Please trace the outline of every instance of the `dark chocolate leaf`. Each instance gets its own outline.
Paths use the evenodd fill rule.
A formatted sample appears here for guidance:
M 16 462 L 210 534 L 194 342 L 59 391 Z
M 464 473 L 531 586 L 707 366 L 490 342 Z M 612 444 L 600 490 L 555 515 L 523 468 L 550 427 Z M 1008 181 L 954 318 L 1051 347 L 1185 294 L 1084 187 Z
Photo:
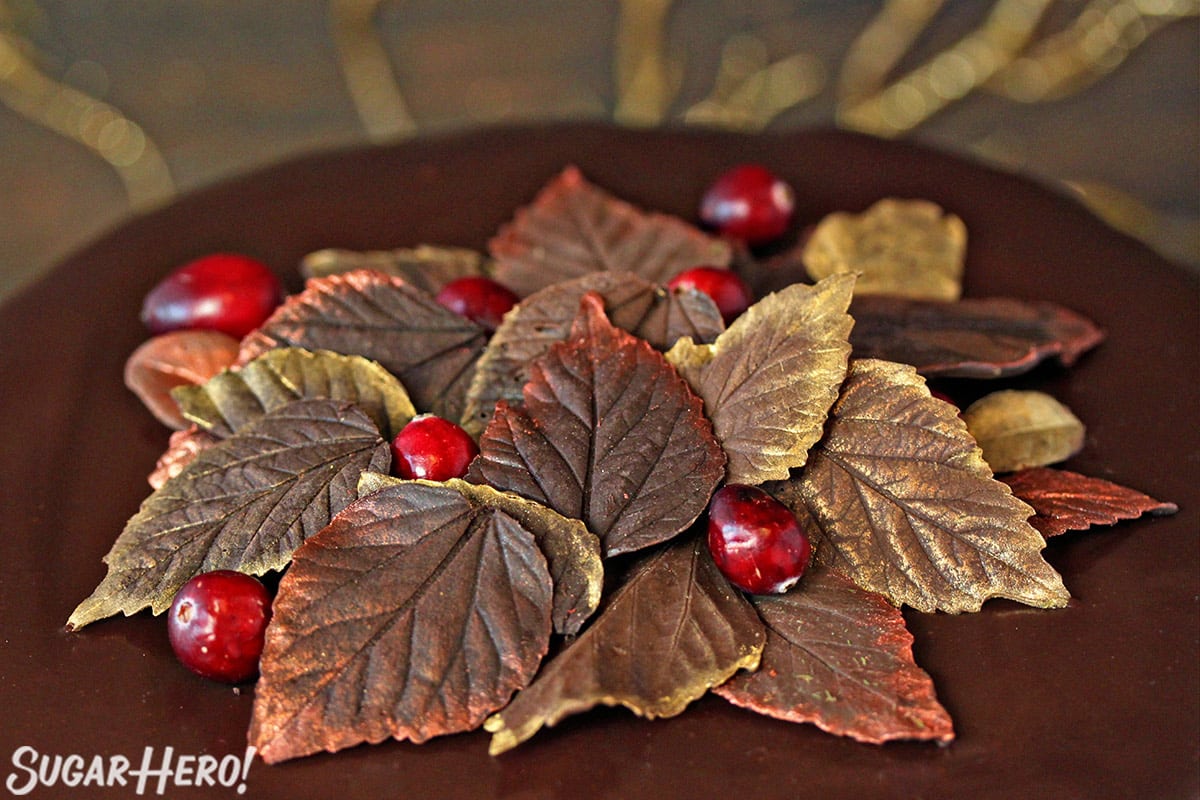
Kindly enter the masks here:
M 520 692 L 506 708 L 486 721 L 484 728 L 493 734 L 490 753 L 503 753 L 533 736 L 542 726 L 552 726 L 565 717 L 601 705 L 624 706 L 640 716 L 653 718 L 674 716 L 712 687 L 723 683 L 739 669 L 753 669 L 758 664 L 765 638 L 762 622 L 744 596 L 730 585 L 713 563 L 702 536 L 675 542 L 638 562 L 602 612 L 577 639 L 545 666 L 534 682 Z
M 441 484 L 417 481 L 421 485 L 440 485 L 456 490 L 472 505 L 500 510 L 512 517 L 534 536 L 546 560 L 554 586 L 553 605 L 554 632 L 566 635 L 575 635 L 599 606 L 603 585 L 604 574 L 599 538 L 588 530 L 580 520 L 569 519 L 542 505 L 513 494 L 499 491 L 489 486 L 472 484 L 458 479 L 452 479 Z M 358 490 L 360 497 L 404 481 L 377 473 L 364 473 L 359 480 Z
M 826 437 L 815 447 L 801 477 L 769 488 L 798 514 L 807 509 L 823 531 L 816 549 L 816 561 L 847 573 L 859 586 L 922 611 L 975 612 L 990 597 L 1003 597 L 1038 607 L 1061 607 L 1070 599 L 1060 577 L 1040 555 L 1045 539 L 1026 522 L 1032 510 L 1013 496 L 1006 485 L 993 479 L 980 451 L 951 405 L 932 397 L 920 376 L 909 366 L 874 360 L 852 361 L 848 378 L 834 407 Z
M 854 284 L 854 276 L 836 275 L 814 286 L 794 285 L 762 299 L 737 318 L 713 345 L 697 345 L 684 338 L 666 356 L 702 399 L 717 436 L 729 459 L 728 482 L 753 484 L 788 478 L 791 469 L 804 465 L 810 447 L 821 437 L 829 408 L 836 399 L 846 371 L 850 348 L 847 340 L 853 322 L 846 311 Z
M 167 333 L 151 338 L 136 349 L 126 361 L 124 373 L 124 382 L 160 422 L 176 430 L 186 429 L 190 424 L 184 417 L 170 393 L 174 388 L 202 383 L 233 363 L 238 355 L 239 341 L 219 331 L 197 330 L 182 330 Z
M 433 296 L 398 278 L 366 270 L 310 280 L 304 291 L 287 299 L 259 330 L 244 338 L 238 363 L 245 364 L 271 348 L 292 346 L 312 350 L 329 350 L 346 355 L 359 355 L 374 361 L 399 378 L 418 409 L 453 420 L 460 419 L 475 363 L 487 341 L 486 330 L 437 303 Z
M 1085 426 L 1065 405 L 1046 393 L 1028 390 L 1003 390 L 988 394 L 973 403 L 960 414 L 968 430 L 980 447 L 984 458 L 993 472 L 999 473 L 1054 464 L 1068 459 L 1083 447 L 1085 435 Z
M 155 468 L 146 479 L 153 489 L 158 489 L 170 479 L 179 474 L 196 456 L 199 452 L 221 441 L 194 424 L 185 429 L 173 432 L 170 437 L 167 450 L 157 460 Z
M 361 269 L 367 269 L 401 278 L 420 289 L 434 295 L 447 283 L 458 278 L 487 274 L 491 267 L 490 261 L 480 252 L 464 248 L 420 245 L 414 248 L 405 248 L 383 251 L 356 251 L 332 248 L 320 250 L 306 255 L 301 262 L 301 273 L 307 279 L 346 273 Z
M 632 272 L 661 285 L 682 270 L 698 266 L 727 266 L 731 257 L 730 247 L 723 241 L 711 237 L 678 218 L 658 213 L 646 213 L 589 183 L 576 167 L 568 167 L 542 189 L 531 205 L 517 211 L 514 219 L 503 227 L 489 243 L 489 250 L 496 261 L 495 278 L 523 297 L 550 285 L 602 269 Z
M 902 613 L 881 595 L 861 589 L 845 576 L 827 569 L 815 569 L 806 574 L 798 586 L 785 594 L 749 598 L 766 626 L 767 637 L 758 671 L 738 674 L 714 691 L 730 702 L 768 716 L 793 722 L 811 722 L 827 732 L 875 744 L 897 739 L 950 741 L 954 736 L 951 717 L 937 700 L 932 678 L 913 661 L 911 637 Z
M 698 518 L 724 473 L 725 458 L 698 399 L 664 358 L 645 342 L 612 326 L 605 316 L 599 295 L 587 294 L 569 340 L 554 345 L 545 356 L 534 362 L 531 379 L 524 390 L 525 410 L 501 402 L 480 441 L 480 453 L 471 466 L 467 479 L 535 500 L 568 517 L 581 520 L 602 540 L 605 556 L 628 552 L 670 539 Z
M 369 418 L 352 406 L 325 400 L 300 400 L 264 415 L 231 437 L 198 453 L 191 463 L 151 495 L 129 521 L 104 560 L 109 571 L 92 595 L 77 606 L 67 625 L 72 630 L 120 612 L 128 615 L 149 607 L 156 615 L 168 608 L 177 590 L 195 574 L 220 569 L 233 569 L 257 575 L 286 567 L 296 546 L 325 526 L 332 517 L 356 497 L 356 483 L 363 470 L 386 471 L 390 463 L 390 450 Z
M 1068 532 L 1084 530 L 1094 525 L 1110 525 L 1122 520 L 1136 518 L 1144 514 L 1169 515 L 1178 511 L 1178 506 L 1173 503 L 1160 501 L 1138 491 L 1104 480 L 1064 470 L 1039 467 L 1014 472 L 1002 478 L 1016 496 L 1031 506 L 1036 513 L 1028 522 L 1048 538 Z
M 833 213 L 821 220 L 808 238 L 802 257 L 811 278 L 818 280 L 836 274 L 858 274 L 855 293 L 859 295 L 876 294 L 945 301 L 956 301 L 960 295 L 967 236 L 966 228 L 961 219 L 929 201 L 886 198 L 877 202 L 861 214 Z
M 673 291 L 664 289 L 631 273 L 605 271 L 593 273 L 540 290 L 527 298 L 508 314 L 494 334 L 478 363 L 468 396 L 463 426 L 476 434 L 485 428 L 497 401 L 503 399 L 512 404 L 521 402 L 523 388 L 529 377 L 531 362 L 545 354 L 551 345 L 568 337 L 582 298 L 587 292 L 596 292 L 603 299 L 605 310 L 612 324 L 647 341 L 658 350 L 668 350 L 680 337 L 689 337 L 698 342 L 712 342 L 724 329 L 722 318 L 714 302 L 705 294 L 691 290 Z
M 264 413 L 302 398 L 324 398 L 350 402 L 369 415 L 386 439 L 390 440 L 417 414 L 408 395 L 398 380 L 377 363 L 360 356 L 348 356 L 328 351 L 311 351 L 294 347 L 284 347 L 268 351 L 236 370 L 225 370 L 201 385 L 180 387 L 173 395 L 185 417 L 217 437 L 224 438 Z
M 376 743 L 391 737 L 421 742 L 435 736 L 473 729 L 531 680 L 550 644 L 551 580 L 533 535 L 503 511 L 474 505 L 453 488 L 407 482 L 383 487 L 355 502 L 299 549 L 279 588 L 261 662 L 249 741 L 270 764 L 324 750 L 331 752 L 364 742 Z
M 910 300 L 884 296 L 855 296 L 850 312 L 856 323 L 850 339 L 856 357 L 885 359 L 909 364 L 928 377 L 998 378 L 1028 371 L 1047 358 L 1056 358 L 1067 367 L 1104 339 L 1104 333 L 1085 317 L 1053 303 L 1002 298 L 966 298 L 954 303 Z
M 802 231 L 800 241 L 765 257 L 755 253 L 743 244 L 736 247 L 731 266 L 750 288 L 753 296 L 764 297 L 770 293 L 779 291 L 793 284 L 809 284 L 813 282 L 809 277 L 801 259 L 801 255 L 806 239 Z

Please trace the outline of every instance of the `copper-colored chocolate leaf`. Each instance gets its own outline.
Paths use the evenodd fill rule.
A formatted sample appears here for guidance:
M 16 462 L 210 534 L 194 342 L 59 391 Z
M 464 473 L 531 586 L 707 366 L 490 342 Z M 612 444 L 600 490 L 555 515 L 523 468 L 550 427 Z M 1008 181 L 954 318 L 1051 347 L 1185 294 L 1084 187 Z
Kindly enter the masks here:
M 160 422 L 178 431 L 188 427 L 189 423 L 180 412 L 170 393 L 174 388 L 202 383 L 233 363 L 238 354 L 239 342 L 231 336 L 217 331 L 195 330 L 182 330 L 167 333 L 151 338 L 136 349 L 125 363 L 124 383 L 143 403 Z
M 401 278 L 424 291 L 434 295 L 447 283 L 458 278 L 486 274 L 490 268 L 490 261 L 480 252 L 464 248 L 420 245 L 414 248 L 405 248 L 383 251 L 356 251 L 332 248 L 313 252 L 303 258 L 300 267 L 302 275 L 307 279 L 346 273 L 361 269 L 367 269 Z
M 838 274 L 813 286 L 794 285 L 760 300 L 740 316 L 712 345 L 696 345 L 684 338 L 666 355 L 703 400 L 717 436 L 729 459 L 728 481 L 753 484 L 787 478 L 791 469 L 804 465 L 810 447 L 821 437 L 828 412 L 844 379 L 850 350 L 847 339 L 853 322 L 847 313 L 855 278 Z
M 387 486 L 355 502 L 300 548 L 280 585 L 262 658 L 249 739 L 267 763 L 394 737 L 421 743 L 435 736 L 474 729 L 531 680 L 549 646 L 551 580 L 533 535 L 505 512 L 473 504 L 453 488 L 407 482 Z
M 284 347 L 268 351 L 236 370 L 225 370 L 202 385 L 181 387 L 172 394 L 186 418 L 217 437 L 224 438 L 264 413 L 302 398 L 324 398 L 350 402 L 369 415 L 388 441 L 417 414 L 401 382 L 377 363 L 360 356 L 348 356 L 329 351 L 311 351 L 295 347 Z
M 221 441 L 194 424 L 185 429 L 173 432 L 170 437 L 167 450 L 157 460 L 155 468 L 146 479 L 153 489 L 158 489 L 170 479 L 179 474 L 196 456 L 199 452 Z
M 362 356 L 375 361 L 400 379 L 418 409 L 453 420 L 460 419 L 475 363 L 488 339 L 485 329 L 438 304 L 433 296 L 397 278 L 368 270 L 364 270 L 310 280 L 304 291 L 287 299 L 259 329 L 244 339 L 238 363 L 244 364 L 272 348 L 290 346 Z
M 534 682 L 518 694 L 504 710 L 487 720 L 484 728 L 493 734 L 489 752 L 499 755 L 531 737 L 544 726 L 552 726 L 565 717 L 600 705 L 623 706 L 648 719 L 680 714 L 688 704 L 741 669 L 755 669 L 765 641 L 764 627 L 749 602 L 722 576 L 709 555 L 702 536 L 671 544 L 634 566 L 626 580 L 591 626 L 545 667 Z
M 1084 530 L 1094 525 L 1110 525 L 1122 520 L 1136 518 L 1144 514 L 1169 515 L 1178 511 L 1178 506 L 1173 503 L 1160 501 L 1138 491 L 1101 479 L 1082 475 L 1074 472 L 1044 467 L 1037 467 L 1014 472 L 1001 479 L 1010 486 L 1015 495 L 1032 507 L 1036 513 L 1028 522 L 1048 538 L 1068 532 Z
M 982 378 L 1004 377 L 1025 372 L 1050 357 L 1068 366 L 1104 339 L 1103 332 L 1088 319 L 1055 303 L 1004 298 L 967 298 L 954 303 L 910 300 L 881 296 L 856 296 L 850 309 L 856 323 L 850 340 L 856 357 L 884 359 L 910 364 L 927 376 Z
M 501 492 L 489 486 L 473 484 L 459 479 L 452 479 L 441 484 L 415 481 L 424 485 L 440 485 L 453 489 L 474 505 L 500 510 L 512 517 L 534 536 L 545 557 L 554 586 L 553 605 L 554 632 L 566 635 L 575 635 L 599 605 L 603 587 L 604 571 L 599 540 L 580 520 L 569 519 L 540 504 L 511 493 Z M 358 490 L 360 497 L 405 481 L 377 473 L 364 473 L 359 479 Z
M 951 405 L 933 398 L 913 368 L 879 360 L 852 361 L 848 378 L 834 407 L 826 437 L 815 447 L 801 476 L 770 490 L 799 513 L 806 506 L 824 532 L 816 549 L 816 560 L 849 575 L 859 586 L 922 611 L 976 612 L 989 597 L 1004 597 L 1033 606 L 1061 607 L 1070 599 L 1060 577 L 1040 555 L 1045 539 L 1026 521 L 1032 510 L 1013 496 L 1006 485 L 993 479 L 980 451 Z
M 357 478 L 364 470 L 387 471 L 391 452 L 368 417 L 351 406 L 324 399 L 298 401 L 264 415 L 231 437 L 200 452 L 191 463 L 143 502 L 105 557 L 109 572 L 94 592 L 75 609 L 67 625 L 72 630 L 118 613 L 131 614 L 149 607 L 156 615 L 168 608 L 177 590 L 195 574 L 220 569 L 233 569 L 256 575 L 283 568 L 289 563 L 294 549 L 355 498 Z
M 954 734 L 950 716 L 937 700 L 932 678 L 915 663 L 912 653 L 913 637 L 908 631 L 901 611 L 878 594 L 861 589 L 847 578 L 826 568 L 810 571 L 796 588 L 784 594 L 749 598 L 766 626 L 767 636 L 759 668 L 753 673 L 739 673 L 714 691 L 736 705 L 791 722 L 810 722 L 830 733 L 876 744 L 897 739 L 950 741 Z
M 603 299 L 606 312 L 612 324 L 647 341 L 656 349 L 666 350 L 682 337 L 690 337 L 699 342 L 712 342 L 724 329 L 722 318 L 714 302 L 705 294 L 690 290 L 673 291 L 664 289 L 631 273 L 604 271 L 550 286 L 531 295 L 510 312 L 493 335 L 479 362 L 469 391 L 463 425 L 476 434 L 485 428 L 497 401 L 503 399 L 512 404 L 521 402 L 523 388 L 529 377 L 531 362 L 545 354 L 552 344 L 567 338 L 583 295 L 595 291 Z
M 945 213 L 938 205 L 927 201 L 888 198 L 877 202 L 861 214 L 833 213 L 821 220 L 806 243 L 802 256 L 810 277 L 818 280 L 837 273 L 858 273 L 859 280 L 855 287 L 856 295 L 884 294 L 914 298 L 953 301 L 960 296 L 966 240 L 966 227 L 957 216 Z
M 582 520 L 602 540 L 605 556 L 628 552 L 670 539 L 698 518 L 724 473 L 725 458 L 698 399 L 664 358 L 647 343 L 609 324 L 600 297 L 590 292 L 584 299 L 569 340 L 558 343 L 534 363 L 523 410 L 501 402 L 480 441 L 480 454 L 472 464 L 467 478 L 540 502 L 569 517 Z
M 711 237 L 678 218 L 663 214 L 644 212 L 589 183 L 576 167 L 568 167 L 541 190 L 532 204 L 520 210 L 489 242 L 489 250 L 496 260 L 495 277 L 523 297 L 549 285 L 599 270 L 632 271 L 655 283 L 664 283 L 682 270 L 703 265 L 726 266 L 732 255 L 727 243 Z
M 972 403 L 961 415 L 969 431 L 982 449 L 984 459 L 995 473 L 1008 472 L 1030 467 L 1048 466 L 1065 460 L 1082 449 L 1085 435 L 1084 425 L 1068 408 L 1050 395 L 1036 391 L 1004 390 L 989 394 Z

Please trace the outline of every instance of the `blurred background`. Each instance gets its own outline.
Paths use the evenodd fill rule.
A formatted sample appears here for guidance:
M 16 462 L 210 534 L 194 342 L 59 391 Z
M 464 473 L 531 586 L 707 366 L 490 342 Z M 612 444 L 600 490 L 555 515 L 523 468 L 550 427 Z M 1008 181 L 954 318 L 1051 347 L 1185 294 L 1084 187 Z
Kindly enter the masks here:
M 304 153 L 394 141 L 472 126 L 564 119 L 604 120 L 627 126 L 707 125 L 747 130 L 832 126 L 918 141 L 1014 169 L 1082 197 L 1098 214 L 1182 264 L 1200 268 L 1200 0 L 446 0 L 0 0 L 0 299 L 11 294 L 62 258 L 121 221 L 202 186 Z

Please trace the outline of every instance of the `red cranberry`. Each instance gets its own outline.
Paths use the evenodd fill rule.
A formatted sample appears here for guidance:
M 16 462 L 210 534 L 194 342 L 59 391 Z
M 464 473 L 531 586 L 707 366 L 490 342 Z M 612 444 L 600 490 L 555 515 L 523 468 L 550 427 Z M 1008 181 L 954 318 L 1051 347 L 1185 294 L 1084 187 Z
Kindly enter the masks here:
M 707 295 L 713 300 L 727 325 L 735 319 L 750 306 L 753 298 L 750 289 L 737 273 L 729 269 L 713 267 L 696 267 L 677 274 L 666 284 L 670 288 L 685 288 L 697 290 Z
M 724 575 L 736 586 L 753 594 L 775 594 L 785 592 L 799 580 L 808 566 L 811 555 L 810 541 L 790 510 L 763 490 L 753 486 L 729 484 L 715 492 L 708 510 L 708 545 L 715 562 Z
M 469 319 L 490 331 L 495 331 L 501 323 L 503 317 L 519 300 L 516 294 L 495 280 L 484 276 L 467 276 L 446 283 L 436 296 L 437 301 L 445 307 Z
M 255 577 L 231 570 L 219 570 L 198 575 L 186 583 L 175 596 L 168 617 L 168 632 L 171 645 L 179 661 L 192 671 L 206 678 L 231 683 L 238 683 L 249 679 L 257 673 L 264 642 L 264 633 L 271 616 L 271 599 L 265 587 Z
M 391 443 L 393 458 L 393 471 L 401 478 L 443 481 L 464 476 L 471 462 L 478 453 L 478 446 L 467 432 L 454 423 L 433 415 L 419 415 L 408 423 L 397 435 Z
M 284 292 L 279 279 L 263 263 L 242 255 L 220 253 L 203 257 L 188 263 L 169 274 L 147 294 L 143 304 L 141 319 L 153 333 L 159 334 L 182 329 L 216 330 L 240 339 L 263 323 L 283 299 Z
M 712 183 L 702 198 L 700 212 L 702 221 L 726 236 L 753 244 L 761 244 L 780 237 L 788 228 L 794 209 L 794 194 L 790 186 L 765 168 L 756 164 L 744 164 L 725 172 Z

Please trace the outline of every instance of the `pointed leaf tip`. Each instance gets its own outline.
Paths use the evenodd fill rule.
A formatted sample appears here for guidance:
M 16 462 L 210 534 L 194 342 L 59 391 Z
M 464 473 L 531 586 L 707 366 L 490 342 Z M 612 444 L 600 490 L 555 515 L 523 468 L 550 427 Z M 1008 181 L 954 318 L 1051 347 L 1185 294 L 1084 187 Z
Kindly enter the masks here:
M 1040 555 L 1046 541 L 1027 521 L 1032 509 L 1014 497 L 1006 485 L 994 479 L 979 449 L 952 406 L 931 397 L 921 377 L 911 367 L 882 361 L 852 361 L 849 376 L 833 409 L 828 431 L 799 478 L 770 487 L 773 493 L 800 513 L 812 513 L 823 534 L 816 548 L 817 560 L 848 575 L 861 587 L 922 611 L 976 612 L 987 598 L 1002 597 L 1038 607 L 1063 607 L 1070 598 L 1061 578 Z
M 701 402 L 660 354 L 642 341 L 608 323 L 598 295 L 586 295 L 572 328 L 574 337 L 558 344 L 534 364 L 524 392 L 525 408 L 511 407 L 502 401 L 480 441 L 480 455 L 472 465 L 467 479 L 510 491 L 548 506 L 565 516 L 582 520 L 603 541 L 605 556 L 628 552 L 670 539 L 698 519 L 724 472 L 725 458 L 701 409 Z
M 821 438 L 827 416 L 845 376 L 850 350 L 848 338 L 854 320 L 847 314 L 855 279 L 848 275 L 835 275 L 813 286 L 794 285 L 760 300 L 737 319 L 712 345 L 697 345 L 682 339 L 666 356 L 704 401 L 705 410 L 729 459 L 728 482 L 754 484 L 787 478 L 791 470 L 805 465 L 810 447 Z

